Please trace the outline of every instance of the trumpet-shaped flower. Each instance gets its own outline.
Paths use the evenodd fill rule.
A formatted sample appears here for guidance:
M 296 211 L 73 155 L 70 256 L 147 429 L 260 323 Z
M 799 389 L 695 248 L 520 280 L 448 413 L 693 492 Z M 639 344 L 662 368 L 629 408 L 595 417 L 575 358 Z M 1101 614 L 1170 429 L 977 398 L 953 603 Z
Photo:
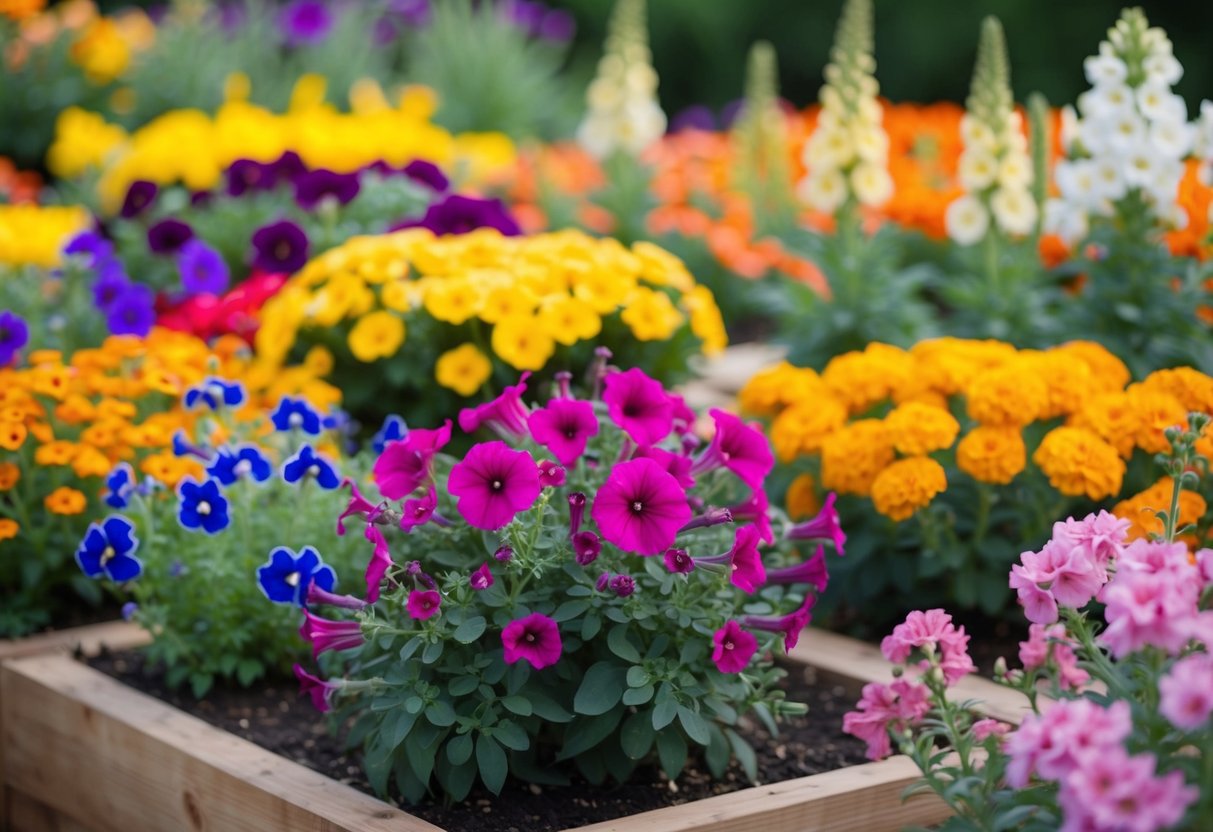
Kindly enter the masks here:
M 500 529 L 510 522 L 517 513 L 529 509 L 538 497 L 542 489 L 537 466 L 529 453 L 512 449 L 503 442 L 496 441 L 474 445 L 462 461 L 453 467 L 448 482 L 448 490 L 458 499 L 457 508 L 466 521 L 475 527 L 489 530 Z
M 403 439 L 388 443 L 373 466 L 373 478 L 380 491 L 387 499 L 396 500 L 404 498 L 432 476 L 432 459 L 450 441 L 452 426 L 448 419 L 441 428 L 435 430 L 417 429 L 409 431 Z
M 757 649 L 757 640 L 754 635 L 744 630 L 736 621 L 730 620 L 714 633 L 712 659 L 720 673 L 738 673 L 746 668 Z
M 528 416 L 528 424 L 532 436 L 536 442 L 545 447 L 565 466 L 573 466 L 584 453 L 589 439 L 598 434 L 599 425 L 590 402 L 560 398 L 551 400 L 546 407 L 535 410 Z
M 623 372 L 612 373 L 605 378 L 603 399 L 607 405 L 610 418 L 629 435 L 634 442 L 643 446 L 656 444 L 669 435 L 673 427 L 674 413 L 673 405 L 661 384 L 636 367 Z
M 754 490 L 761 488 L 766 477 L 774 465 L 774 458 L 767 440 L 761 431 L 746 424 L 737 416 L 718 409 L 708 411 L 715 422 L 715 431 L 709 447 L 695 460 L 690 473 L 697 474 L 724 466 Z
M 299 430 L 308 435 L 317 436 L 322 432 L 321 414 L 304 399 L 300 397 L 283 396 L 270 414 L 271 420 L 276 430 L 282 432 L 289 432 L 293 430 Z
M 624 551 L 647 555 L 663 552 L 672 545 L 678 532 L 693 516 L 684 490 L 672 476 L 650 459 L 636 459 L 615 466 L 593 501 L 591 516 L 604 538 Z
M 533 613 L 525 617 L 512 621 L 502 630 L 502 640 L 504 651 L 504 659 L 507 664 L 513 664 L 521 660 L 527 661 L 534 669 L 539 670 L 555 664 L 562 654 L 563 644 L 557 623 L 553 619 L 538 613 Z
M 473 433 L 482 426 L 487 426 L 506 439 L 517 439 L 525 436 L 527 432 L 529 412 L 521 399 L 526 390 L 526 382 L 531 375 L 529 371 L 522 374 L 519 383 L 509 386 L 495 399 L 479 406 L 461 410 L 459 417 L 460 428 L 467 433 Z
M 315 615 L 304 609 L 304 621 L 299 632 L 303 639 L 312 644 L 314 658 L 318 659 L 321 654 L 328 651 L 341 651 L 361 647 L 365 642 L 359 622 L 327 619 Z

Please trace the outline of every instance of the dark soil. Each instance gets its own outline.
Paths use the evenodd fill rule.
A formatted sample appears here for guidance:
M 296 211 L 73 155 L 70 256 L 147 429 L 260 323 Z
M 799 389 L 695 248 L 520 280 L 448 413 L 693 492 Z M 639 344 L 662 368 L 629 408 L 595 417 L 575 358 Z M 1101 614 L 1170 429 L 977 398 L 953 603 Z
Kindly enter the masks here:
M 735 764 L 721 780 L 713 777 L 700 765 L 693 764 L 673 783 L 655 769 L 639 770 L 629 784 L 597 788 L 583 782 L 561 787 L 542 787 L 509 781 L 499 797 L 480 791 L 462 803 L 447 807 L 430 803 L 403 808 L 451 832 L 551 832 L 734 791 L 750 785 Z M 129 650 L 88 660 L 94 668 L 232 733 L 365 792 L 371 792 L 355 753 L 346 753 L 340 741 L 326 730 L 325 722 L 298 693 L 294 681 L 265 684 L 254 689 L 217 688 L 201 701 L 193 699 L 186 690 L 168 691 L 161 674 L 147 671 L 141 654 Z M 808 715 L 788 722 L 775 740 L 758 725 L 746 724 L 742 733 L 757 749 L 761 781 L 778 782 L 865 762 L 863 742 L 841 733 L 842 715 L 853 707 L 853 700 L 842 687 L 818 683 L 812 670 L 792 665 L 786 684 L 790 699 L 810 704 Z

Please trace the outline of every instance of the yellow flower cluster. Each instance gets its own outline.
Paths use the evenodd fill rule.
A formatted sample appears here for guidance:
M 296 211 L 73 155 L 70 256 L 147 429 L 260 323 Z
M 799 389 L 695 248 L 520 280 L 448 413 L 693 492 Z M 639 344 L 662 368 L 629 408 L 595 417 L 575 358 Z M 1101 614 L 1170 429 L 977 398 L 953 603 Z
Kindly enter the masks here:
M 162 184 L 181 183 L 194 190 L 207 190 L 219 183 L 223 170 L 235 160 L 244 158 L 267 162 L 292 149 L 310 166 L 348 173 L 380 159 L 396 166 L 421 158 L 463 173 L 473 182 L 482 181 L 514 166 L 515 148 L 509 138 L 499 133 L 452 134 L 429 121 L 436 103 L 432 91 L 419 87 L 407 88 L 393 107 L 371 81 L 358 81 L 352 112 L 342 113 L 324 102 L 325 79 L 311 74 L 297 81 L 289 109 L 281 115 L 247 102 L 248 82 L 238 75 L 228 83 L 229 98 L 213 116 L 196 109 L 168 111 L 129 135 L 95 115 L 71 107 L 59 116 L 47 166 L 59 177 L 72 178 L 95 166 L 101 170 L 99 189 L 103 209 L 111 213 L 119 207 L 129 185 L 140 178 Z
M 316 378 L 310 367 L 294 367 L 271 374 L 254 365 L 246 347 L 238 338 L 221 338 L 212 348 L 190 335 L 156 328 L 147 337 L 113 336 L 98 348 L 78 350 L 66 360 L 57 351 L 43 350 L 30 353 L 27 366 L 0 369 L 0 494 L 34 479 L 30 471 L 38 469 L 37 482 L 51 489 L 46 495 L 26 494 L 23 500 L 11 502 L 25 513 L 5 518 L 0 539 L 17 537 L 21 523 L 45 524 L 29 511 L 35 497 L 41 497 L 44 508 L 53 514 L 72 515 L 84 513 L 90 496 L 99 496 L 101 480 L 120 461 L 132 462 L 142 473 L 172 488 L 186 475 L 202 475 L 198 462 L 172 454 L 172 436 L 179 428 L 191 433 L 197 416 L 179 406 L 183 392 L 210 374 L 242 381 L 249 392 L 249 402 L 236 415 L 237 420 L 258 420 L 284 394 L 300 394 L 324 409 L 339 402 L 341 392 Z
M 1120 493 L 1127 458 L 1137 449 L 1153 454 L 1166 448 L 1165 428 L 1185 421 L 1188 410 L 1213 411 L 1213 378 L 1190 368 L 1161 370 L 1132 385 L 1126 366 L 1099 344 L 1075 341 L 1046 351 L 1020 350 L 1001 342 L 945 338 L 919 343 L 908 351 L 880 343 L 833 358 L 820 373 L 783 363 L 754 375 L 738 395 L 742 411 L 771 418 L 770 437 L 778 458 L 787 463 L 802 456 L 819 460 L 822 488 L 872 498 L 880 512 L 900 521 L 928 503 L 946 487 L 946 475 L 929 456 L 954 450 L 955 467 L 981 483 L 1010 484 L 1028 465 L 1023 430 L 1034 423 L 1052 423 L 1031 458 L 1053 487 L 1067 495 L 1103 499 Z M 960 441 L 962 414 L 969 422 Z M 1205 443 L 1213 450 L 1213 435 Z
M 68 0 L 43 11 L 44 0 L 0 0 L 0 17 L 11 17 L 20 21 L 5 43 L 4 61 L 7 68 L 18 72 L 32 62 L 43 63 L 46 56 L 38 56 L 36 51 L 49 48 L 61 39 L 67 46 L 68 59 L 79 66 L 89 81 L 100 86 L 118 79 L 127 69 L 133 56 L 151 46 L 156 36 L 156 26 L 142 9 L 128 8 L 112 16 L 101 16 L 95 4 L 87 0 Z
M 60 252 L 67 239 L 86 227 L 89 221 L 88 211 L 80 206 L 42 206 L 20 204 L 16 205 L 0 205 L 0 264 L 16 266 L 27 265 L 54 267 L 60 263 Z
M 469 341 L 440 356 L 434 369 L 438 383 L 466 397 L 476 392 L 491 374 L 492 366 L 485 347 L 516 370 L 540 370 L 558 348 L 598 337 L 606 320 L 616 315 L 638 341 L 669 340 L 687 323 L 708 354 L 721 350 L 727 342 L 721 316 L 709 289 L 697 284 L 679 260 L 651 243 L 638 242 L 629 249 L 613 239 L 595 239 L 575 230 L 525 237 L 506 237 L 490 229 L 439 238 L 422 228 L 355 238 L 309 262 L 264 308 L 256 343 L 258 357 L 270 368 L 283 363 L 302 329 L 333 327 L 344 321 L 354 322 L 346 338 L 352 355 L 365 363 L 396 355 L 407 337 L 407 317 L 423 313 L 436 321 L 463 328 Z
M 98 85 L 105 85 L 119 78 L 127 69 L 134 53 L 145 50 L 154 42 L 156 33 L 155 24 L 141 10 L 131 9 L 113 17 L 98 17 L 88 23 L 70 47 L 69 54 L 72 61 L 81 67 L 89 81 Z
M 1173 486 L 1172 478 L 1167 477 L 1160 480 L 1144 491 L 1116 504 L 1112 510 L 1114 515 L 1132 522 L 1127 535 L 1129 540 L 1146 539 L 1152 534 L 1162 535 L 1164 531 L 1162 521 L 1156 516 L 1159 511 L 1170 511 Z M 1198 521 L 1205 515 L 1208 507 L 1206 501 L 1199 493 L 1183 489 L 1179 499 L 1177 529 Z

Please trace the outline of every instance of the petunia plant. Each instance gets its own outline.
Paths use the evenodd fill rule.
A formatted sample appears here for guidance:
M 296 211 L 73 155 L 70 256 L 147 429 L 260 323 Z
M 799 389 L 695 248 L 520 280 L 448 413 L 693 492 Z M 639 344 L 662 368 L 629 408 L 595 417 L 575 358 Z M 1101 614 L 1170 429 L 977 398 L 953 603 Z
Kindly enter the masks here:
M 743 714 L 753 714 L 774 732 L 778 718 L 806 710 L 785 697 L 773 655 L 794 645 L 827 578 L 824 552 L 845 540 L 832 510 L 799 527 L 768 507 L 763 487 L 774 458 L 760 431 L 727 412 L 711 410 L 712 438 L 703 442 L 692 430 L 697 414 L 639 369 L 615 370 L 602 349 L 588 374 L 589 395 L 576 397 L 567 374 L 559 374 L 544 405 L 528 404 L 528 373 L 494 400 L 459 412 L 457 429 L 479 441 L 458 459 L 444 451 L 459 444 L 452 421 L 386 442 L 363 489 L 353 485 L 338 529 L 367 541 L 366 593 L 335 596 L 318 580 L 310 586 L 302 633 L 330 673 L 326 680 L 300 666 L 295 673 L 317 706 L 352 722 L 351 741 L 363 745 L 366 771 L 374 788 L 416 802 L 431 794 L 462 800 L 478 782 L 497 794 L 509 776 L 536 783 L 564 782 L 575 771 L 591 782 L 623 781 L 641 764 L 654 760 L 674 779 L 693 754 L 719 776 L 735 757 L 751 779 L 757 779 L 755 752 L 737 727 Z

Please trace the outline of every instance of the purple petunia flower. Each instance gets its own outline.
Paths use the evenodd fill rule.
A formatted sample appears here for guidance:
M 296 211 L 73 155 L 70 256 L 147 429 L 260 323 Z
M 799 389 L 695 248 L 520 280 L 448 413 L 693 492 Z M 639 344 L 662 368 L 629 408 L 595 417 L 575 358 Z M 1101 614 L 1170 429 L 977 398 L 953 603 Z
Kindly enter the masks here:
M 677 574 L 684 574 L 692 572 L 695 568 L 695 561 L 685 549 L 671 547 L 665 551 L 664 558 L 664 563 L 668 571 Z
M 139 284 L 128 284 L 126 288 L 110 303 L 106 310 L 107 325 L 111 334 L 145 336 L 149 333 L 155 321 L 154 294 L 150 287 Z
M 790 540 L 827 540 L 831 542 L 839 556 L 845 555 L 844 548 L 847 537 L 841 527 L 839 515 L 835 506 L 838 497 L 833 491 L 826 496 L 823 506 L 816 516 L 810 520 L 792 527 L 786 531 L 785 537 Z
M 424 160 L 418 159 L 410 162 L 400 170 L 403 175 L 415 182 L 431 189 L 437 193 L 444 193 L 449 189 L 450 185 L 449 179 L 438 166 L 431 162 Z
M 402 506 L 402 514 L 399 524 L 402 530 L 408 532 L 417 527 L 432 521 L 441 526 L 449 526 L 451 522 L 437 512 L 437 490 L 432 484 L 425 496 L 420 498 L 412 498 L 404 502 Z
M 658 447 L 642 446 L 633 451 L 631 458 L 646 458 L 651 459 L 673 476 L 684 489 L 689 490 L 695 486 L 695 478 L 690 474 L 693 462 L 690 457 L 668 451 Z
M 308 211 L 314 210 L 325 199 L 333 199 L 340 205 L 346 205 L 356 198 L 360 190 L 359 176 L 355 173 L 343 174 L 324 169 L 301 173 L 294 180 L 294 193 L 296 204 L 301 208 Z
M 177 262 L 183 288 L 189 295 L 207 294 L 218 295 L 227 289 L 230 279 L 230 272 L 227 264 L 220 253 L 197 237 L 186 242 L 178 252 Z
M 552 399 L 545 408 L 533 411 L 529 416 L 528 423 L 534 441 L 547 448 L 564 466 L 573 466 L 584 453 L 589 439 L 599 433 L 599 425 L 591 403 L 572 399 Z
M 441 428 L 435 430 L 423 429 L 412 429 L 403 439 L 388 443 L 374 465 L 372 473 L 375 482 L 384 497 L 391 500 L 403 499 L 432 476 L 432 459 L 450 441 L 452 426 L 448 419 Z
M 693 516 L 685 491 L 672 476 L 650 459 L 636 459 L 615 466 L 594 499 L 591 514 L 603 537 L 624 551 L 647 555 L 663 552 L 673 544 L 678 532 Z
M 605 389 L 603 396 L 611 419 L 628 434 L 633 441 L 642 446 L 654 445 L 669 435 L 673 427 L 673 405 L 661 384 L 638 368 L 633 368 L 623 372 L 617 372 L 607 375 L 604 381 Z
M 98 266 L 96 276 L 91 287 L 95 306 L 98 310 L 107 313 L 112 305 L 129 289 L 131 283 L 120 262 L 116 260 L 109 260 Z
M 365 642 L 359 621 L 339 620 L 335 621 L 317 616 L 304 609 L 305 618 L 299 632 L 303 639 L 312 644 L 314 657 L 318 659 L 321 654 L 327 651 L 341 651 L 361 647 Z M 315 585 L 310 583 L 308 591 Z
M 536 464 L 529 452 L 513 450 L 501 440 L 474 445 L 462 460 L 452 468 L 448 481 L 448 491 L 458 499 L 457 509 L 470 525 L 487 530 L 497 530 L 509 523 L 517 513 L 527 510 L 534 504 L 542 489 Z
M 144 212 L 154 201 L 158 193 L 158 187 L 155 183 L 144 180 L 136 180 L 130 185 L 124 198 L 120 213 L 123 218 L 128 219 L 135 218 Z
M 512 664 L 525 659 L 534 669 L 539 670 L 554 664 L 559 660 L 563 650 L 563 645 L 557 624 L 553 619 L 538 613 L 533 613 L 525 617 L 511 622 L 502 630 L 502 640 L 504 651 L 504 659 L 507 664 Z
M 521 234 L 521 228 L 500 199 L 482 199 L 453 194 L 440 201 L 430 205 L 421 220 L 407 220 L 390 227 L 392 231 L 415 227 L 425 227 L 437 235 L 463 234 L 479 228 L 492 228 L 507 236 L 517 236 Z
M 226 190 L 229 195 L 236 197 L 252 191 L 264 191 L 272 189 L 277 184 L 277 173 L 272 164 L 267 164 L 249 159 L 239 159 L 232 162 L 225 173 L 226 185 Z
M 730 620 L 721 628 L 715 632 L 713 637 L 714 647 L 712 659 L 721 673 L 737 673 L 745 669 L 757 649 L 757 639 L 751 634 L 742 629 L 736 621 Z
M 294 273 L 307 263 L 310 242 L 306 234 L 300 226 L 289 220 L 284 219 L 264 226 L 256 230 L 251 238 L 254 249 L 253 267 L 269 273 Z
M 407 610 L 411 618 L 418 620 L 426 620 L 438 613 L 441 605 L 441 595 L 435 590 L 413 590 L 409 594 L 406 604 Z
M 711 108 L 705 105 L 693 105 L 682 110 L 671 119 L 670 126 L 670 132 L 675 133 L 688 130 L 714 131 L 718 129 L 717 119 Z
M 542 39 L 557 43 L 567 43 L 572 40 L 576 32 L 576 20 L 570 12 L 562 9 L 550 9 L 543 16 L 538 26 L 536 34 Z
M 490 570 L 490 565 L 487 561 L 469 576 L 469 584 L 472 589 L 476 591 L 481 591 L 490 587 L 495 583 L 494 578 Z
M 72 237 L 64 247 L 63 253 L 67 255 L 86 255 L 89 267 L 96 267 L 100 263 L 112 259 L 114 249 L 112 243 L 104 238 L 99 232 L 90 230 L 81 232 Z
M 310 698 L 314 707 L 321 713 L 331 710 L 331 701 L 334 694 L 341 686 L 337 683 L 323 680 L 309 673 L 301 665 L 295 664 L 294 673 L 300 684 L 300 692 Z
M 186 222 L 173 218 L 166 218 L 155 223 L 147 230 L 147 240 L 149 248 L 152 252 L 159 254 L 171 254 L 175 253 L 189 240 L 194 236 L 193 229 Z
M 354 610 L 362 610 L 368 606 L 367 602 L 354 596 L 346 594 L 336 594 L 322 588 L 313 581 L 308 585 L 305 601 L 307 605 L 325 605 Z
M 326 3 L 321 0 L 293 0 L 281 9 L 278 21 L 279 28 L 288 46 L 314 45 L 322 42 L 327 38 L 334 24 L 333 16 Z
M 568 495 L 568 501 L 570 513 L 570 537 L 577 534 L 580 528 L 587 502 L 586 494 L 579 492 L 573 492 Z
M 11 363 L 19 351 L 28 343 L 29 337 L 28 327 L 24 319 L 9 310 L 0 310 L 0 367 L 6 366 Z

